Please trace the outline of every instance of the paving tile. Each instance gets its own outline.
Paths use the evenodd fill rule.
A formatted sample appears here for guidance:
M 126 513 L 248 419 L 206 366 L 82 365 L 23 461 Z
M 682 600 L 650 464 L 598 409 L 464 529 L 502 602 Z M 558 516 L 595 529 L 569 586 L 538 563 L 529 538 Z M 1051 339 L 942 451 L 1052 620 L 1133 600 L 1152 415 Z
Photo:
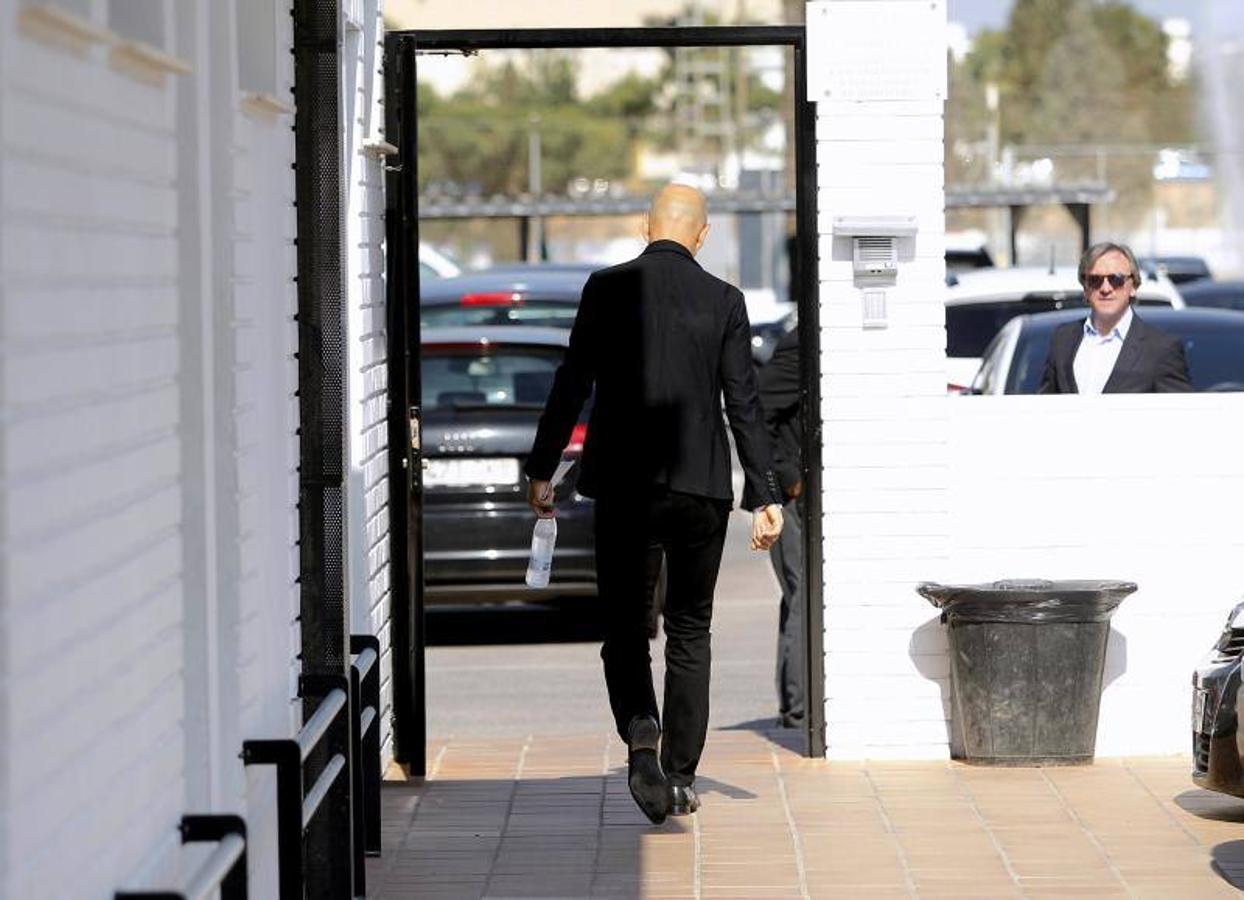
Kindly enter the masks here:
M 661 898 L 794 896 L 871 898 L 948 897 L 1194 897 L 1239 896 L 1230 880 L 1244 881 L 1244 803 L 1197 790 L 1190 785 L 1185 757 L 1109 761 L 1078 768 L 993 769 L 945 762 L 831 762 L 804 759 L 752 732 L 713 732 L 702 765 L 704 806 L 699 814 L 654 827 L 635 809 L 624 781 L 624 752 L 613 736 L 601 734 L 433 743 L 439 767 L 426 782 L 387 781 L 382 794 L 382 858 L 367 863 L 371 897 L 600 897 Z

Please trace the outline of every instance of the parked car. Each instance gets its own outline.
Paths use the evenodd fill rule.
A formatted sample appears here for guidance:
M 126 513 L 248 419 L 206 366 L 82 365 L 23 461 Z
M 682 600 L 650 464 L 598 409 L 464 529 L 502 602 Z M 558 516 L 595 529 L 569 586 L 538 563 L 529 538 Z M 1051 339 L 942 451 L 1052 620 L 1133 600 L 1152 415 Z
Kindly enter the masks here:
M 1244 798 L 1244 766 L 1241 761 L 1244 738 L 1240 733 L 1239 691 L 1241 680 L 1241 660 L 1244 655 L 1244 603 L 1240 603 L 1232 611 L 1215 645 L 1193 673 L 1192 711 L 1193 781 L 1198 787 Z
M 1244 281 L 1216 281 L 1205 279 L 1186 284 L 1180 290 L 1186 304 L 1191 307 L 1206 307 L 1244 311 Z
M 424 280 L 451 277 L 461 274 L 462 270 L 461 266 L 447 255 L 429 244 L 420 241 L 419 248 L 419 257 L 420 277 Z
M 1197 256 L 1170 256 L 1160 255 L 1139 257 L 1138 262 L 1145 273 L 1164 274 L 1173 283 L 1179 285 L 1213 277 L 1205 260 Z
M 978 230 L 970 230 L 958 232 L 947 232 L 945 236 L 945 247 L 944 254 L 948 284 L 956 283 L 958 273 L 981 268 L 992 268 L 995 264 L 986 244 L 984 233 Z
M 576 315 L 583 285 L 598 266 L 586 264 L 532 264 L 495 267 L 422 283 L 420 293 L 420 328 L 515 325 L 570 328 Z
M 1198 391 L 1244 391 L 1244 312 L 1208 309 L 1149 308 L 1141 312 L 1146 322 L 1169 334 L 1178 336 L 1184 342 L 1193 388 Z M 987 349 L 969 392 L 976 394 L 1036 394 L 1043 371 L 1053 329 L 1066 322 L 1083 319 L 1087 314 L 1082 308 L 1054 312 L 1019 316 L 1006 323 Z
M 591 274 L 604 266 L 594 263 L 538 263 L 505 265 L 464 273 L 456 277 L 433 279 L 421 284 L 420 313 L 421 328 L 515 325 L 563 328 L 572 328 L 584 285 Z M 749 316 L 755 314 L 756 320 L 751 325 L 753 358 L 760 364 L 767 361 L 779 337 L 792 326 L 792 304 L 773 300 L 771 290 L 748 290 Z
M 1040 268 L 1021 267 L 1006 269 L 982 269 L 960 273 L 956 283 L 946 288 L 947 388 L 950 393 L 966 393 L 979 369 L 986 348 L 1006 323 L 1018 315 L 1070 308 L 1087 309 L 1075 268 Z M 1184 303 L 1175 287 L 1163 275 L 1145 277 L 1137 292 L 1137 303 L 1142 307 L 1182 307 Z
M 526 481 L 521 474 L 544 404 L 569 340 L 566 329 L 474 325 L 460 328 L 426 329 L 421 338 L 421 378 L 424 526 L 425 595 L 430 603 L 491 602 L 596 594 L 592 501 L 575 492 L 578 464 L 573 466 L 556 490 L 558 534 L 549 587 L 538 591 L 526 587 L 524 581 L 535 518 L 526 502 Z M 587 417 L 586 409 L 564 453 L 573 460 L 582 452 Z

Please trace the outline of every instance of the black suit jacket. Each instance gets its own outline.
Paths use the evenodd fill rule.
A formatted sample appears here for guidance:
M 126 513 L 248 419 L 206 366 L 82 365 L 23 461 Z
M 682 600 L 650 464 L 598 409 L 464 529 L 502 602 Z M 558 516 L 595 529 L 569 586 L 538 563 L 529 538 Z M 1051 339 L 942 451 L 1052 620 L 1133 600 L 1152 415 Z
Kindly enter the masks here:
M 787 333 L 779 340 L 769 361 L 761 368 L 758 376 L 760 396 L 766 424 L 773 442 L 773 468 L 783 492 L 788 495 L 792 487 L 802 479 L 801 455 L 803 434 L 800 405 L 800 372 L 799 333 L 797 329 Z
M 1190 381 L 1184 348 L 1181 341 L 1147 324 L 1135 313 L 1114 367 L 1103 389 L 1103 393 L 1191 392 L 1193 388 Z M 1084 332 L 1083 319 L 1059 326 L 1053 333 L 1038 393 L 1078 393 L 1073 366 Z
M 640 496 L 652 486 L 732 502 L 730 451 L 722 416 L 722 396 L 745 476 L 742 506 L 750 509 L 781 501 L 770 466 L 770 445 L 762 418 L 750 348 L 750 327 L 740 290 L 703 271 L 686 248 L 673 241 L 654 241 L 634 260 L 594 273 L 585 284 L 565 359 L 556 374 L 525 469 L 529 478 L 547 480 L 553 473 L 583 405 L 595 388 L 577 489 L 586 496 Z

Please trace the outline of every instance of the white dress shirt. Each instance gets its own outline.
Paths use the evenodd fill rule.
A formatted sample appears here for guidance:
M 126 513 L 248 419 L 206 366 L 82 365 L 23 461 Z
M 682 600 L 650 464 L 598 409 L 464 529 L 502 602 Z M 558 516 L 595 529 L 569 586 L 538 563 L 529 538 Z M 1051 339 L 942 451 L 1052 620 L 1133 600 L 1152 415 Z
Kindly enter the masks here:
M 1093 324 L 1091 315 L 1086 318 L 1083 327 L 1083 335 L 1073 362 L 1073 368 L 1078 394 L 1101 394 L 1114 368 L 1134 317 L 1133 310 L 1129 307 L 1115 327 L 1105 335 L 1100 334 Z

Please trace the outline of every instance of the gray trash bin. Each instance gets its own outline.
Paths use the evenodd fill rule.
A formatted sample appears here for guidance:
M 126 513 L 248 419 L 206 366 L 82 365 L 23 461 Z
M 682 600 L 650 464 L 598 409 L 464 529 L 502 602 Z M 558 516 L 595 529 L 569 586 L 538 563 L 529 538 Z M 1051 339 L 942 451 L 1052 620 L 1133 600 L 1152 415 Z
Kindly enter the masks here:
M 1071 580 L 1060 581 L 1018 580 L 968 585 L 920 584 L 916 590 L 942 612 L 942 621 L 948 626 L 951 663 L 952 725 L 959 737 L 963 760 L 995 765 L 1074 764 L 1092 762 L 1110 617 L 1120 602 L 1138 588 L 1134 582 Z

